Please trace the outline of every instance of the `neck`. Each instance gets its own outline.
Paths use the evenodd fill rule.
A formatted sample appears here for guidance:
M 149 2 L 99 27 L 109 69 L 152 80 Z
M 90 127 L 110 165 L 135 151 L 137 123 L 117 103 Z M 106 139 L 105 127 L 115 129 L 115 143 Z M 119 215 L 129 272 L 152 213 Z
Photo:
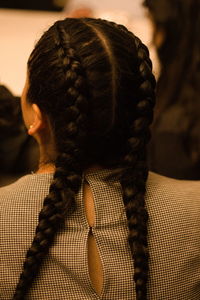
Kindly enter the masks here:
M 55 167 L 53 163 L 40 163 L 37 172 L 36 170 L 36 174 L 49 173 L 54 173 L 55 171 Z
M 48 173 L 54 173 L 55 171 L 55 167 L 54 163 L 55 159 L 55 154 L 53 150 L 53 148 L 51 144 L 46 142 L 47 143 L 44 143 L 38 142 L 39 146 L 39 164 L 38 169 L 36 172 L 37 174 Z
M 55 171 L 55 166 L 52 160 L 48 159 L 43 156 L 40 156 L 40 158 L 38 168 L 36 172 L 36 174 L 49 173 L 54 173 Z
M 49 173 L 54 173 L 55 171 L 55 163 L 54 165 L 55 157 L 55 153 L 50 146 L 48 147 L 43 147 L 44 144 L 39 144 L 39 148 L 40 156 L 38 169 L 36 172 L 36 174 Z M 86 169 L 85 172 L 86 173 L 97 171 L 102 169 L 103 168 L 99 165 L 95 165 L 95 164 Z M 47 150 L 48 148 L 48 152 Z

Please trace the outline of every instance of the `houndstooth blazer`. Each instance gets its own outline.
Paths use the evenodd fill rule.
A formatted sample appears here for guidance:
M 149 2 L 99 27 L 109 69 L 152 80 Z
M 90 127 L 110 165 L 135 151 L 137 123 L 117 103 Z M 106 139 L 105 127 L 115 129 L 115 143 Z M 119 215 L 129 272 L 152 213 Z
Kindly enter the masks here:
M 87 262 L 87 240 L 90 229 L 86 220 L 82 198 L 83 194 L 81 189 L 76 197 L 77 209 L 66 221 L 66 226 L 58 235 L 42 267 L 39 275 L 35 280 L 27 299 L 34 300 L 44 299 L 49 300 L 96 300 L 136 300 L 135 287 L 133 281 L 133 264 L 127 240 L 128 232 L 120 185 L 117 181 L 108 182 L 104 180 L 109 173 L 108 169 L 84 175 L 90 186 L 94 197 L 96 218 L 92 231 L 97 243 L 103 267 L 103 289 L 100 297 L 96 294 L 90 281 Z M 164 177 L 150 172 L 147 185 L 146 203 L 149 214 L 148 233 L 148 244 L 150 254 L 148 292 L 148 300 L 200 300 L 200 181 L 181 181 Z M 52 179 L 52 174 L 31 174 L 23 177 L 13 184 L 0 189 L 1 220 L 0 225 L 1 242 L 0 251 L 1 264 L 0 269 L 0 300 L 11 300 L 19 277 L 26 252 L 32 241 L 40 210 L 45 196 L 48 192 L 49 185 Z

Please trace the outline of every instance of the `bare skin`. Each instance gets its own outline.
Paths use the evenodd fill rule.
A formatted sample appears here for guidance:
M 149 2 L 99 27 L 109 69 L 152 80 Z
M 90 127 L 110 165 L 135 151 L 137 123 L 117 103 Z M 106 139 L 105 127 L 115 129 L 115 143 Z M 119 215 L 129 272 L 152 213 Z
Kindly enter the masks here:
M 103 280 L 103 270 L 101 261 L 98 249 L 97 244 L 91 230 L 90 231 L 88 238 L 88 266 L 90 278 L 94 289 L 95 289 L 96 293 L 100 295 L 102 290 Z M 85 212 L 88 223 L 91 228 L 95 225 L 95 213 L 94 200 L 91 189 L 88 183 L 84 181 L 83 192 L 83 199 L 85 207 Z

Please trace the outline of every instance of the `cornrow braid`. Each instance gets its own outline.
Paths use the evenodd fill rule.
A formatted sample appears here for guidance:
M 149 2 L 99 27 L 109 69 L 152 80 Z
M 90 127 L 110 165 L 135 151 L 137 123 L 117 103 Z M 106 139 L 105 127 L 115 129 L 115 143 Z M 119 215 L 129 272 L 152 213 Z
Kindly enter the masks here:
M 42 262 L 54 240 L 55 235 L 62 227 L 67 216 L 76 209 L 75 196 L 81 186 L 82 174 L 87 167 L 97 164 L 106 167 L 112 167 L 122 186 L 123 198 L 128 222 L 129 232 L 128 240 L 134 263 L 134 280 L 136 284 L 136 292 L 137 300 L 147 300 L 148 265 L 147 228 L 148 214 L 145 207 L 145 187 L 148 174 L 146 159 L 146 146 L 150 137 L 149 125 L 152 121 L 152 112 L 154 104 L 154 95 L 155 79 L 151 72 L 152 67 L 148 51 L 141 41 L 124 27 L 104 20 L 90 19 L 67 19 L 54 24 L 33 51 L 29 61 L 29 78 L 31 83 L 28 92 L 28 99 L 32 102 L 36 101 L 41 109 L 48 115 L 53 133 L 56 157 L 54 158 L 55 170 L 52 183 L 39 216 L 39 222 L 31 248 L 29 249 L 14 299 L 24 299 L 34 279 L 37 275 Z M 39 79 L 48 78 L 47 83 L 43 80 L 41 84 Z
M 112 25 L 130 37 L 130 43 L 134 39 L 138 57 L 137 61 L 139 76 L 138 84 L 137 103 L 135 108 L 136 114 L 131 126 L 129 139 L 128 140 L 128 150 L 125 156 L 120 170 L 117 175 L 120 180 L 126 212 L 128 222 L 129 234 L 128 238 L 134 263 L 134 279 L 136 286 L 136 294 L 137 300 L 147 300 L 148 260 L 149 257 L 147 239 L 147 229 L 148 213 L 145 206 L 146 181 L 148 176 L 148 172 L 146 152 L 146 147 L 150 137 L 150 133 L 149 126 L 152 122 L 153 118 L 153 109 L 155 102 L 155 79 L 152 73 L 152 65 L 147 47 L 135 36 L 122 25 L 119 25 L 112 22 L 104 21 L 110 26 Z
M 13 300 L 24 299 L 38 272 L 41 264 L 44 258 L 48 253 L 57 232 L 62 229 L 66 216 L 73 212 L 75 208 L 75 195 L 78 191 L 81 185 L 82 179 L 82 164 L 80 147 L 84 140 L 84 135 L 86 124 L 87 101 L 86 98 L 86 85 L 79 59 L 75 56 L 75 51 L 70 45 L 70 38 L 60 24 L 58 23 L 56 27 L 55 42 L 57 49 L 57 54 L 63 68 L 63 74 L 65 78 L 65 88 L 66 86 L 65 98 L 60 101 L 57 110 L 59 113 L 66 107 L 59 120 L 58 125 L 54 120 L 54 134 L 60 137 L 56 141 L 62 140 L 62 144 L 56 143 L 56 149 L 58 156 L 55 162 L 55 173 L 47 196 L 44 200 L 43 207 L 39 215 L 39 220 L 34 239 L 30 248 L 27 253 L 22 272 L 14 296 Z M 68 137 L 67 142 L 63 142 L 63 137 Z
M 150 138 L 149 126 L 153 118 L 153 109 L 155 98 L 154 92 L 155 84 L 155 80 L 151 72 L 152 67 L 147 48 L 143 45 L 139 39 L 135 36 L 135 41 L 138 54 L 138 64 L 141 81 L 139 88 L 138 102 L 136 108 L 137 117 L 133 122 L 131 130 L 133 135 L 128 140 L 130 152 L 125 156 L 124 161 L 127 168 L 121 179 L 121 183 L 123 191 L 123 197 L 126 209 L 126 213 L 128 221 L 129 233 L 129 242 L 134 262 L 134 278 L 136 285 L 137 300 L 143 300 L 147 299 L 148 262 L 147 230 L 148 213 L 145 207 L 145 197 L 146 188 L 145 188 L 148 172 L 146 157 L 146 146 Z M 132 165 L 132 168 L 128 167 Z

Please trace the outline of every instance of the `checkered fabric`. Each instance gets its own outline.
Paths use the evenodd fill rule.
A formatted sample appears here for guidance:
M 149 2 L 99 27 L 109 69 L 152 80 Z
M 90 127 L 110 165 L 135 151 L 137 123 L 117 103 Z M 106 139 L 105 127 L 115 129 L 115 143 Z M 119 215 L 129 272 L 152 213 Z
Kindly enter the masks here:
M 105 182 L 105 178 L 109 173 L 108 169 L 84 175 L 90 186 L 94 197 L 96 219 L 92 231 L 97 243 L 103 267 L 103 288 L 101 296 L 96 295 L 91 283 L 88 270 L 87 255 L 87 241 L 90 228 L 87 222 L 84 209 L 82 187 L 76 198 L 77 209 L 66 221 L 65 228 L 58 235 L 27 298 L 31 300 L 77 300 L 81 299 L 86 300 L 94 299 L 109 300 L 136 300 L 135 287 L 133 280 L 133 264 L 127 240 L 128 232 L 120 185 L 117 181 Z M 148 240 L 150 254 L 148 292 L 148 300 L 200 300 L 200 182 L 182 181 L 167 178 L 150 172 L 148 181 L 146 200 L 150 218 L 148 226 Z M 52 179 L 52 174 L 31 174 L 23 177 L 13 184 L 0 189 L 1 219 L 0 227 L 1 237 L 0 256 L 1 260 L 0 271 L 0 300 L 11 300 L 19 277 L 26 252 L 30 245 L 33 238 L 39 212 L 42 206 L 43 200 L 48 191 L 49 185 Z

